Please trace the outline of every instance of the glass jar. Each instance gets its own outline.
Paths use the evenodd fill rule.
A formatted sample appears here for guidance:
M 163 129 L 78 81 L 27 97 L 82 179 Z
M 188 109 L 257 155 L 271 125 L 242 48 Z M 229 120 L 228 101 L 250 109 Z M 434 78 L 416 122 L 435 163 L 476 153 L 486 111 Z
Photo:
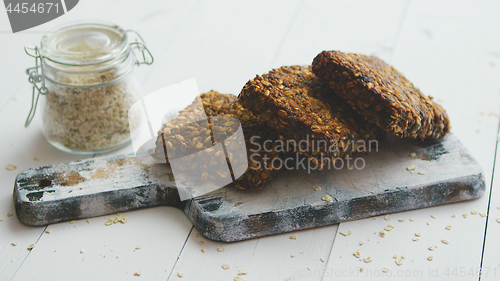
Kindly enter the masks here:
M 133 114 L 129 114 L 129 109 L 141 96 L 139 86 L 133 73 L 134 66 L 153 63 L 153 58 L 139 34 L 133 31 L 126 31 L 114 24 L 98 22 L 100 23 L 81 23 L 68 25 L 52 30 L 43 36 L 40 47 L 25 47 L 26 53 L 36 59 L 36 66 L 27 70 L 30 82 L 34 84 L 32 107 L 25 126 L 28 126 L 34 116 L 39 96 L 42 95 L 42 132 L 49 143 L 63 151 L 81 154 L 90 154 L 110 151 L 127 145 L 131 141 L 130 131 L 141 121 Z M 129 43 L 128 34 L 132 32 L 137 36 L 135 42 Z M 142 61 L 137 58 L 135 53 L 140 53 Z

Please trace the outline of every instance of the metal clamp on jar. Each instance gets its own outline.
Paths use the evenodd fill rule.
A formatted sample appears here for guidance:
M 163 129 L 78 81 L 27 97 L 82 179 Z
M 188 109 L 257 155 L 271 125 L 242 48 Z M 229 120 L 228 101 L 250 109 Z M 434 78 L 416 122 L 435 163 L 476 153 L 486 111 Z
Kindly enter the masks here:
M 40 47 L 25 47 L 26 53 L 36 59 L 36 66 L 26 70 L 30 83 L 33 83 L 32 104 L 25 126 L 29 125 L 34 116 L 40 95 L 45 97 L 42 102 L 42 130 L 45 137 L 50 144 L 63 151 L 82 154 L 90 154 L 109 151 L 125 146 L 131 141 L 130 131 L 140 122 L 132 112 L 129 116 L 129 109 L 141 96 L 139 86 L 132 72 L 135 65 L 153 64 L 153 57 L 139 34 L 134 31 L 126 31 L 118 26 L 108 23 L 81 23 L 61 27 L 53 30 L 43 36 Z M 129 33 L 135 34 L 135 42 L 129 43 Z

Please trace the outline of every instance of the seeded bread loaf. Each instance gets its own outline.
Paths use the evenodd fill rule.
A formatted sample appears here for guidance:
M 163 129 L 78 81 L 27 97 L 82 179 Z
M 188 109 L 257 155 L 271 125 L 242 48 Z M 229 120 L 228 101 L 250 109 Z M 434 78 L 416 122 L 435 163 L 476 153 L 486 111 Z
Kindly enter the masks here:
M 240 189 L 262 189 L 279 170 L 273 164 L 272 159 L 280 158 L 282 154 L 273 149 L 264 150 L 262 144 L 266 140 L 273 140 L 277 137 L 270 133 L 257 121 L 255 117 L 240 105 L 236 96 L 210 91 L 199 96 L 191 105 L 180 111 L 178 116 L 164 124 L 158 135 L 154 157 L 166 160 L 187 157 L 201 151 L 211 152 L 212 147 L 223 141 L 231 159 L 227 159 L 222 150 L 218 151 L 209 161 L 210 165 L 208 167 L 200 161 L 191 162 L 186 160 L 190 165 L 181 166 L 177 168 L 190 173 L 195 177 L 200 177 L 201 180 L 207 180 L 216 173 L 221 177 L 234 177 L 233 171 L 243 172 L 242 168 L 247 170 L 239 178 L 234 181 L 234 185 Z M 240 120 L 245 144 L 235 134 L 239 127 L 233 118 Z M 227 167 L 226 161 L 230 162 L 232 168 L 231 175 L 226 174 L 223 169 L 214 171 L 212 167 Z M 244 159 L 238 155 L 234 155 L 230 152 L 238 151 L 237 147 L 246 147 L 247 154 Z M 246 169 L 247 162 L 250 168 Z M 251 141 L 251 137 L 257 137 Z
M 450 130 L 449 118 L 446 112 L 441 106 L 425 95 L 393 67 L 376 57 L 357 54 L 349 54 L 336 51 L 322 51 L 313 61 L 313 72 L 368 121 L 378 124 L 381 128 L 398 136 L 420 139 L 430 138 L 435 139 L 442 137 Z
M 384 133 L 379 127 L 366 121 L 341 99 L 337 97 L 329 87 L 321 82 L 311 71 L 311 66 L 291 66 L 275 69 L 261 76 L 257 76 L 246 83 L 239 96 L 240 101 L 244 107 L 250 111 L 264 124 L 280 135 L 281 139 L 293 144 L 305 140 L 306 147 L 302 149 L 296 149 L 297 152 L 315 161 L 321 157 L 330 158 L 343 158 L 357 150 L 358 141 L 371 140 L 382 137 Z

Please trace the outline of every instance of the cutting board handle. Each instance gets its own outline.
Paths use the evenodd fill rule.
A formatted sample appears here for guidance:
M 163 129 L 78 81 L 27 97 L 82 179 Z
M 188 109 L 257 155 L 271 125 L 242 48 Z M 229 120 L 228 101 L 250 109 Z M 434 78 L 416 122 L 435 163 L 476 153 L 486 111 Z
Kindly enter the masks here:
M 136 209 L 162 205 L 173 206 L 183 209 L 186 202 L 180 200 L 170 168 L 167 164 L 154 163 L 153 159 L 138 159 L 130 155 L 117 155 L 70 162 L 29 169 L 20 173 L 16 178 L 14 189 L 14 198 L 17 215 L 21 222 L 27 225 L 40 226 L 59 222 L 68 221 L 99 216 Z

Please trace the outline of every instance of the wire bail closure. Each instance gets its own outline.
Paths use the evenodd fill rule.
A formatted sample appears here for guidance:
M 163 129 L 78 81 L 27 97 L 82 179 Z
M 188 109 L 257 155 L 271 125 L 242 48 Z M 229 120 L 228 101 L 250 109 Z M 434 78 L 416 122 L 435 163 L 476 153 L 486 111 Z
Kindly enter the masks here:
M 33 84 L 32 98 L 31 107 L 27 118 L 24 126 L 28 127 L 34 117 L 36 110 L 40 94 L 45 95 L 48 90 L 45 85 L 45 79 L 43 71 L 42 57 L 39 50 L 37 46 L 33 47 L 29 46 L 25 46 L 24 49 L 27 54 L 35 59 L 35 67 L 30 68 L 26 69 L 26 74 L 29 76 L 28 81 Z M 35 99 L 35 93 L 37 89 L 38 90 L 36 95 Z M 30 51 L 35 53 L 30 53 Z
M 138 66 L 142 64 L 151 65 L 154 61 L 154 59 L 151 53 L 147 47 L 146 48 L 145 42 L 138 32 L 134 30 L 126 30 L 127 33 L 134 33 L 140 40 L 139 42 L 136 37 L 134 42 L 129 44 L 130 48 L 131 47 L 132 51 L 136 50 L 140 52 L 142 56 L 142 61 L 139 61 L 139 60 L 136 55 L 136 65 L 139 65 Z

